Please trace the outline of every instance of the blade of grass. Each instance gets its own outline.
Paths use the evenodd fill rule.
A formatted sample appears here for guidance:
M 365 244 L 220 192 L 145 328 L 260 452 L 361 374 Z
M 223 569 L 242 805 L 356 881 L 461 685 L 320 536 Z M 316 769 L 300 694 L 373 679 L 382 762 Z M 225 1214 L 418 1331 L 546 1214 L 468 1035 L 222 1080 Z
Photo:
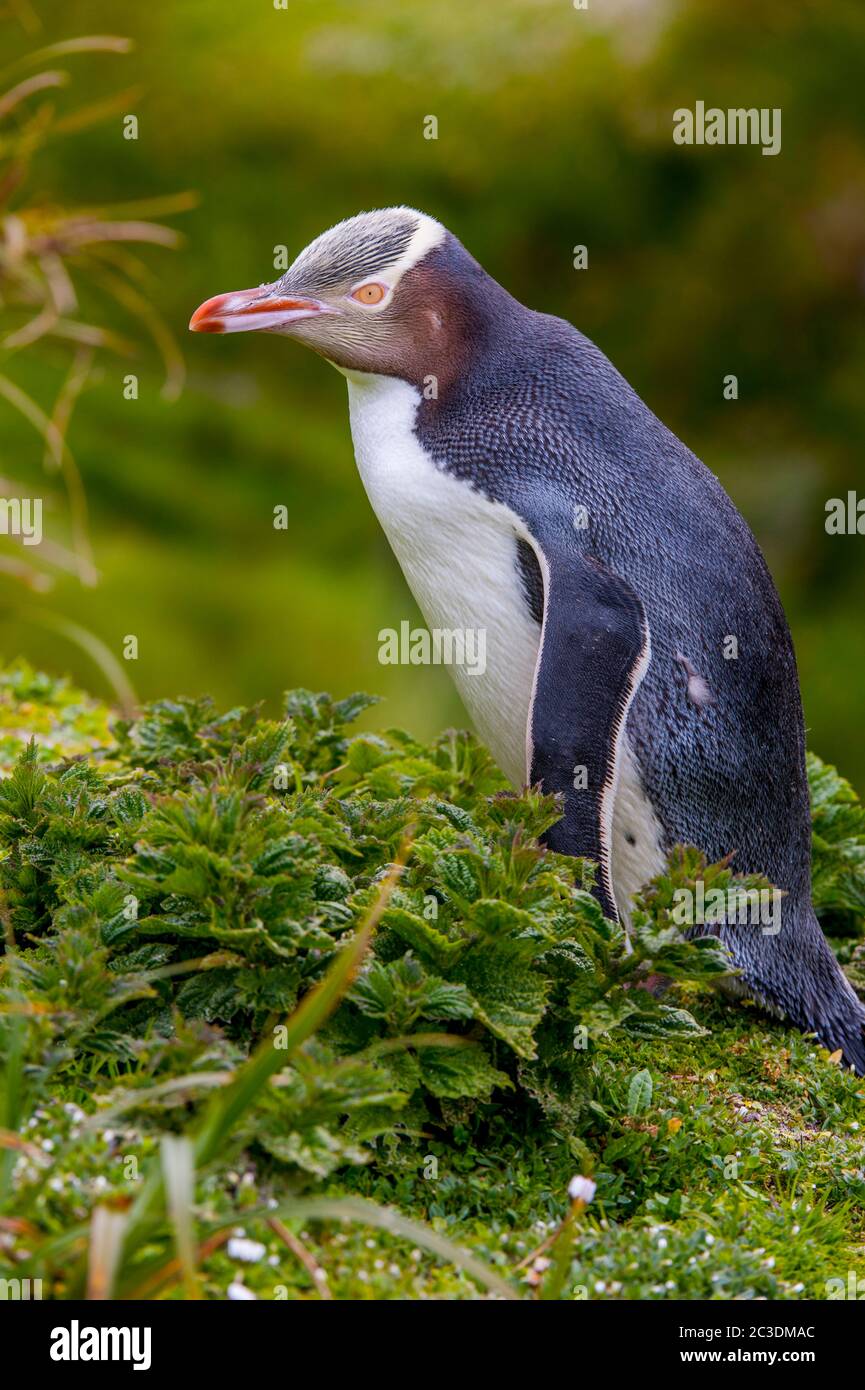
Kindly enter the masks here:
M 128 715 L 134 711 L 138 702 L 136 693 L 115 656 L 102 640 L 82 627 L 59 615 L 42 610 L 18 609 L 16 615 L 57 633 L 78 646 L 88 654 L 109 682 L 124 713 Z
M 89 517 L 86 493 L 80 473 L 70 450 L 65 448 L 62 459 L 62 469 L 69 505 L 72 527 L 74 549 L 79 563 L 79 578 L 84 586 L 91 587 L 96 583 L 97 575 L 89 534 Z M 88 379 L 93 358 L 93 349 L 81 346 L 76 349 L 68 372 L 57 398 L 51 418 L 52 424 L 64 441 L 75 404 Z M 46 452 L 45 465 L 50 461 Z
M 114 115 L 135 110 L 144 90 L 140 85 L 136 85 L 93 103 L 77 108 L 55 120 L 53 130 L 55 135 L 70 135 L 106 120 Z
M 4 1063 L 0 1079 L 2 1086 L 0 1093 L 0 1128 L 12 1134 L 18 1133 L 21 1125 L 24 1088 L 24 1042 L 26 1025 L 25 1018 L 10 1016 L 3 1029 L 4 1045 Z M 5 1206 L 18 1153 L 15 1148 L 3 1145 L 0 1155 L 0 1210 Z
M 111 1298 L 122 1245 L 122 1240 L 127 1218 L 124 1212 L 100 1205 L 92 1212 L 88 1258 L 87 1297 L 92 1300 L 107 1300 Z
M 18 1153 L 24 1154 L 35 1163 L 44 1165 L 47 1161 L 45 1153 L 35 1145 L 30 1143 L 18 1134 L 4 1129 L 0 1129 L 0 1149 L 14 1150 Z
M 103 242 L 130 242 L 155 244 L 174 249 L 182 242 L 181 234 L 174 229 L 159 223 L 139 220 L 108 221 L 104 219 L 85 220 L 77 216 L 55 229 L 49 237 L 34 239 L 33 250 L 40 255 L 46 247 L 71 253 L 79 249 Z
M 184 1136 L 164 1135 L 161 1141 L 161 1161 L 168 1208 L 175 1234 L 177 1255 L 182 1270 L 187 1300 L 197 1300 L 200 1296 L 196 1265 L 196 1248 L 192 1210 L 194 1202 L 195 1172 L 193 1147 L 190 1140 Z
M 49 303 L 34 317 L 8 335 L 2 344 L 3 348 L 11 352 L 30 346 L 48 333 L 56 322 L 58 316 L 55 306 Z
M 14 557 L 2 555 L 0 559 L 0 572 L 8 574 L 23 584 L 35 593 L 46 593 L 53 587 L 53 579 L 27 563 Z
M 92 35 L 58 42 L 35 50 L 20 57 L 0 71 L 0 81 L 7 75 L 24 68 L 35 66 L 45 61 L 52 61 L 56 58 L 68 55 L 89 52 L 109 52 L 125 54 L 132 50 L 133 44 L 130 39 L 118 36 Z
M 234 1073 L 230 1071 L 191 1073 L 149 1086 L 132 1090 L 120 1101 L 103 1110 L 96 1111 L 82 1122 L 82 1128 L 102 1130 L 124 1113 L 177 1093 L 183 1095 L 202 1089 L 225 1086 L 233 1079 Z
M 174 400 L 179 397 L 185 377 L 185 367 L 184 360 L 174 337 L 165 323 L 146 298 L 120 276 L 103 264 L 93 276 L 119 304 L 140 321 L 149 333 L 162 358 L 165 374 L 161 394 L 165 400 Z
M 4 398 L 28 420 L 44 439 L 54 465 L 59 467 L 66 447 L 65 442 L 50 419 L 32 398 L 5 375 L 0 375 L 0 395 Z
M 95 347 L 103 347 L 122 356 L 131 357 L 137 353 L 137 346 L 133 341 L 110 330 L 94 325 L 66 319 L 59 319 L 50 331 L 50 336 L 66 341 L 72 341 Z
M 489 1293 L 508 1301 L 522 1301 L 519 1291 L 503 1277 L 470 1252 L 425 1224 L 404 1216 L 394 1209 L 360 1198 L 322 1197 L 291 1199 L 272 1210 L 263 1210 L 259 1213 L 300 1259 L 300 1248 L 306 1256 L 302 1261 L 311 1272 L 322 1297 L 326 1296 L 314 1271 L 319 1267 L 284 1224 L 288 1220 L 305 1224 L 311 1221 L 353 1223 L 382 1230 L 427 1251 L 443 1262 L 463 1271 Z M 157 1260 L 135 1274 L 144 1276 L 144 1281 L 124 1291 L 126 1297 L 139 1299 L 150 1296 L 157 1290 L 163 1292 L 168 1284 L 177 1282 L 181 1272 L 178 1260 L 165 1262 Z M 230 1236 L 232 1226 L 226 1226 L 211 1234 L 199 1249 L 199 1260 Z
M 313 1282 L 313 1286 L 321 1300 L 332 1300 L 332 1294 L 328 1286 L 326 1272 L 318 1263 L 299 1238 L 277 1218 L 271 1218 L 267 1223 L 307 1271 Z
M 359 1198 L 333 1198 L 324 1196 L 294 1199 L 283 1204 L 268 1214 L 268 1219 L 297 1220 L 305 1223 L 313 1220 L 326 1221 L 336 1220 L 375 1227 L 411 1242 L 464 1271 L 490 1292 L 508 1301 L 517 1301 L 521 1296 L 508 1282 L 471 1253 L 424 1224 L 406 1217 L 396 1210 Z
M 198 206 L 200 202 L 200 195 L 192 189 L 172 194 L 159 195 L 147 198 L 118 203 L 111 203 L 96 207 L 78 207 L 79 216 L 100 217 L 109 216 L 113 219 L 138 218 L 154 219 L 186 211 Z
M 50 88 L 57 88 L 68 84 L 70 79 L 67 73 L 60 71 L 46 71 L 24 80 L 6 92 L 0 99 L 0 121 L 4 118 L 19 104 L 34 92 Z

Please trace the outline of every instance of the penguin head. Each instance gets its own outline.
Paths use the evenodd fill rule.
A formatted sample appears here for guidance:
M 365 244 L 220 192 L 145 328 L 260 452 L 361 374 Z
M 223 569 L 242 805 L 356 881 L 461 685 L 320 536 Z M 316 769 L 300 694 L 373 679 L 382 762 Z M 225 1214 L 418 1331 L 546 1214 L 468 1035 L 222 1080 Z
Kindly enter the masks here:
M 480 280 L 504 294 L 440 222 L 407 206 L 361 213 L 330 228 L 308 245 L 279 279 L 252 289 L 220 294 L 204 302 L 191 317 L 189 328 L 197 332 L 222 333 L 257 330 L 296 338 L 344 371 L 394 375 L 418 384 L 430 373 L 443 376 L 453 372 L 477 320 L 478 286 Z

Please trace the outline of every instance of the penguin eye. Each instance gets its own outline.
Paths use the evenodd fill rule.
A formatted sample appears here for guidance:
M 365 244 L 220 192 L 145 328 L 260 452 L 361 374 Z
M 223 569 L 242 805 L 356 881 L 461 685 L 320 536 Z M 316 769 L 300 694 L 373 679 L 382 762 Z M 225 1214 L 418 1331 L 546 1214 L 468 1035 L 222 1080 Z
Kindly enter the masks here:
M 351 293 L 350 297 L 361 304 L 372 306 L 381 303 L 387 292 L 386 287 L 378 282 L 370 282 L 360 286 Z

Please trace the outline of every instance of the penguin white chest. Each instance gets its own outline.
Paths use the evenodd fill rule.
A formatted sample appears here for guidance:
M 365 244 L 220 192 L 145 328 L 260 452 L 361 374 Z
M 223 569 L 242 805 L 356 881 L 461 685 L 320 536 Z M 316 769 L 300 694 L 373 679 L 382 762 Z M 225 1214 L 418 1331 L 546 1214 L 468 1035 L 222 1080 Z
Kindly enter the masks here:
M 526 737 L 541 633 L 530 615 L 517 568 L 517 539 L 529 539 L 519 515 L 437 467 L 413 431 L 420 395 L 415 388 L 394 378 L 347 372 L 352 435 L 359 472 L 372 505 L 430 629 L 483 634 L 484 670 L 453 664 L 450 671 L 479 735 L 517 789 L 527 782 Z M 660 826 L 643 789 L 636 760 L 625 735 L 621 741 L 614 777 L 614 804 L 609 831 L 613 897 L 627 922 L 631 894 L 664 866 Z
M 390 377 L 348 373 L 351 428 L 358 468 L 371 503 L 430 630 L 458 634 L 452 650 L 471 650 L 474 660 L 453 663 L 450 672 L 479 733 L 508 777 L 519 787 L 526 781 L 526 732 L 540 633 L 528 610 L 517 567 L 517 539 L 526 534 L 518 515 L 437 467 L 413 431 L 420 393 L 407 383 Z

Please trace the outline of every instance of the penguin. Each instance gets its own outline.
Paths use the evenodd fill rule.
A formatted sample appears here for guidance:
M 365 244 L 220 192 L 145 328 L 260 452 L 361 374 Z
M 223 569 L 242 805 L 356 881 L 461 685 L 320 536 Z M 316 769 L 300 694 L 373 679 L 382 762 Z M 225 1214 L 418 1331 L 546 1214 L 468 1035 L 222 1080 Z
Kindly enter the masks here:
M 779 597 L 755 537 L 717 479 L 656 417 L 599 349 L 568 322 L 524 307 L 493 279 L 440 221 L 406 206 L 361 213 L 324 231 L 275 282 L 210 298 L 191 316 L 193 332 L 262 331 L 292 337 L 325 358 L 347 378 L 351 434 L 365 490 L 430 629 L 485 632 L 484 671 L 457 664 L 450 669 L 478 733 L 514 786 L 536 785 L 561 795 L 564 815 L 545 837 L 552 850 L 593 860 L 598 866 L 596 892 L 606 916 L 627 925 L 632 895 L 662 869 L 675 844 L 695 845 L 711 863 L 728 857 L 736 873 L 764 875 L 780 892 L 780 922 L 697 923 L 688 930 L 720 936 L 736 968 L 737 990 L 842 1054 L 844 1064 L 865 1074 L 865 1012 L 821 932 L 810 897 L 810 823 L 803 716 L 793 644 Z

